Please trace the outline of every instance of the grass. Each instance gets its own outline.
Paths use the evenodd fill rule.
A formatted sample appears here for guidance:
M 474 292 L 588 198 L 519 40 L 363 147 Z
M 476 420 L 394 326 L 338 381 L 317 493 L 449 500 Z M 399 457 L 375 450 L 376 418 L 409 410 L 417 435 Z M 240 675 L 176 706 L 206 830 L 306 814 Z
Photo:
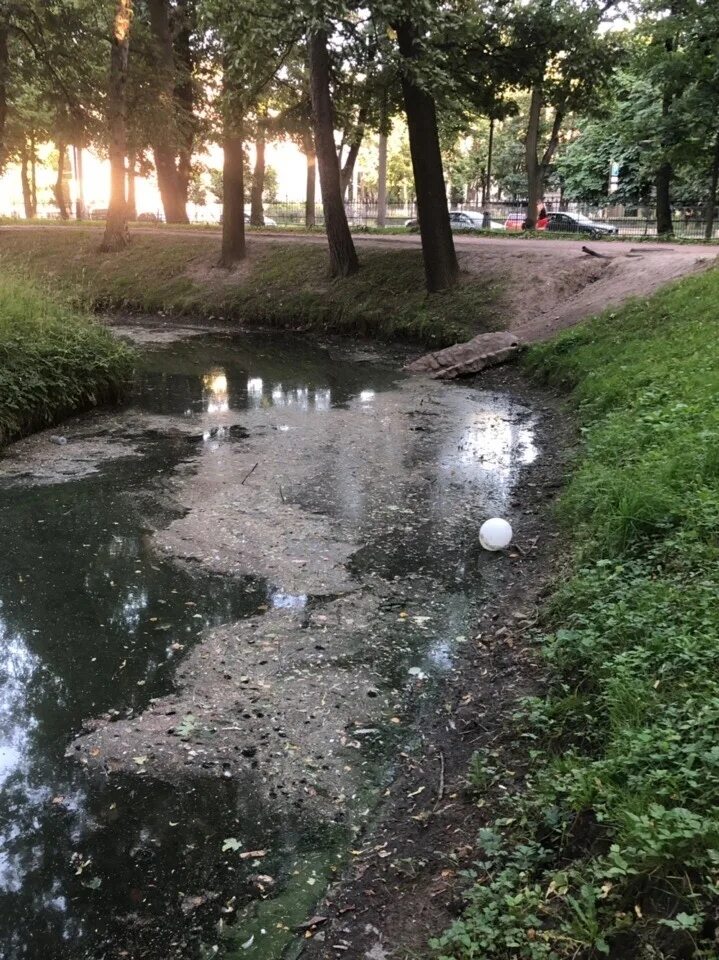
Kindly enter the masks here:
M 210 319 L 240 320 L 243 324 L 313 330 L 443 346 L 498 327 L 502 309 L 502 278 L 465 272 L 459 285 L 450 292 L 426 295 L 420 250 L 362 249 L 360 273 L 344 281 L 331 281 L 327 276 L 326 251 L 322 243 L 265 240 L 252 246 L 249 259 L 232 275 L 215 267 L 219 252 L 219 239 L 201 235 L 165 236 L 136 233 L 130 246 L 119 254 L 99 254 L 96 233 L 79 229 L 70 231 L 16 231 L 0 233 L 0 254 L 5 261 L 44 281 L 49 281 L 74 303 L 86 309 L 125 309 L 140 312 L 164 312 Z
M 56 422 L 68 414 L 118 397 L 132 369 L 132 353 L 90 318 L 52 300 L 36 282 L 3 271 L 0 277 L 0 446 L 27 432 Z
M 644 960 L 716 957 L 719 898 L 719 364 L 719 270 L 686 279 L 643 302 L 635 302 L 530 351 L 528 362 L 535 374 L 571 389 L 585 436 L 581 457 L 561 505 L 562 520 L 573 547 L 573 571 L 554 596 L 540 640 L 549 672 L 547 695 L 527 702 L 518 718 L 519 732 L 531 752 L 530 771 L 520 793 L 511 796 L 479 839 L 484 853 L 473 874 L 465 914 L 433 945 L 440 956 L 470 960 L 548 960 L 608 957 Z

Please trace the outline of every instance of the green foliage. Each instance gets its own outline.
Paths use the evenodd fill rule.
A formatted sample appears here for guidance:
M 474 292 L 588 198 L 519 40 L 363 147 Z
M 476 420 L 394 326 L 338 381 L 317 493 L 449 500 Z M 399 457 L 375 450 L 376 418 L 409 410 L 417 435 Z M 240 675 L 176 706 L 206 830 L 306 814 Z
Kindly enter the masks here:
M 532 349 L 528 363 L 535 372 L 573 389 L 584 433 L 584 452 L 560 508 L 575 547 L 575 572 L 556 594 L 549 616 L 553 629 L 541 638 L 549 673 L 548 693 L 525 704 L 519 722 L 544 751 L 536 756 L 523 795 L 505 801 L 512 818 L 498 822 L 493 863 L 479 865 L 464 916 L 435 945 L 443 957 L 489 960 L 617 956 L 638 958 L 716 957 L 716 901 L 719 894 L 719 620 L 719 444 L 719 352 L 717 345 L 719 271 L 714 269 Z
M 11 273 L 4 273 L 0 278 L 0 445 L 32 429 L 51 424 L 69 413 L 117 398 L 132 369 L 132 352 L 97 323 L 50 299 L 38 285 Z

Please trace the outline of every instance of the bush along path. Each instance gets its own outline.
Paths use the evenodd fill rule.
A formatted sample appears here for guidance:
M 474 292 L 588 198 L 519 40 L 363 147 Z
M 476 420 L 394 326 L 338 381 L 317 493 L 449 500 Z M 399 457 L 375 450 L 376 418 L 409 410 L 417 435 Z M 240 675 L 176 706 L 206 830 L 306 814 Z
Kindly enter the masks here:
M 92 319 L 49 298 L 39 285 L 19 276 L 3 274 L 0 278 L 0 447 L 23 434 L 49 425 L 74 412 L 119 398 L 125 382 L 132 372 L 133 354 L 128 348 Z
M 540 641 L 549 670 L 546 696 L 528 701 L 517 720 L 520 734 L 533 749 L 530 771 L 520 794 L 508 797 L 480 838 L 481 856 L 474 868 L 463 916 L 431 945 L 440 957 L 539 960 L 558 958 L 715 958 L 719 953 L 719 395 L 719 271 L 713 270 L 596 320 L 530 352 L 528 363 L 539 375 L 572 388 L 585 434 L 584 452 L 559 509 L 573 546 L 572 573 L 555 594 Z M 470 776 L 481 794 L 493 777 L 502 776 L 477 755 Z

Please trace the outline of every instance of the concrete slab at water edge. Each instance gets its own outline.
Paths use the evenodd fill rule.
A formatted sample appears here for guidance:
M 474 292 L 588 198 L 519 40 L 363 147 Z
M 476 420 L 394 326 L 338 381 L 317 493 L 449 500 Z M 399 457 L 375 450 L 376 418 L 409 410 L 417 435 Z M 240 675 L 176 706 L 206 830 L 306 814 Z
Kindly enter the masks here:
M 435 379 L 452 379 L 477 373 L 486 368 L 505 362 L 520 350 L 520 343 L 517 335 L 504 331 L 498 331 L 478 335 L 470 341 L 429 353 L 408 364 L 405 369 L 412 373 L 427 373 Z

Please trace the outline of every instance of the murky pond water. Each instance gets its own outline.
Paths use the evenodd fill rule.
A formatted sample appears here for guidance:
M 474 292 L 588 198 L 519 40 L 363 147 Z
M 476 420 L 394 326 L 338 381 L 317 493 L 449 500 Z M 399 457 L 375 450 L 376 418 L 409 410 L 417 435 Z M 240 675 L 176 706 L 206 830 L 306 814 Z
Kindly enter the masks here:
M 207 336 L 145 351 L 131 404 L 122 410 L 77 419 L 58 436 L 42 435 L 14 445 L 0 462 L 0 958 L 279 957 L 292 931 L 307 915 L 373 805 L 394 750 L 411 744 L 413 710 L 431 690 L 431 677 L 452 669 L 452 650 L 467 640 L 478 605 L 490 597 L 502 567 L 479 551 L 476 528 L 489 513 L 512 515 L 512 490 L 518 471 L 535 458 L 532 413 L 507 395 L 405 381 L 389 363 L 372 362 L 295 340 Z

